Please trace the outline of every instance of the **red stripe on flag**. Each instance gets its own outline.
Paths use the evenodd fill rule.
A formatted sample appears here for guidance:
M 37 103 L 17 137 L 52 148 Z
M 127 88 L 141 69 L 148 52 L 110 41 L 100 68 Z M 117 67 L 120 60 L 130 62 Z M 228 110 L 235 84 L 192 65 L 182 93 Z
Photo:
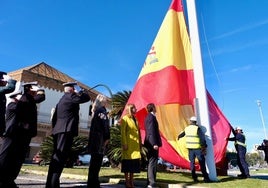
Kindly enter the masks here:
M 173 2 L 171 4 L 170 9 L 172 9 L 176 11 L 177 12 L 182 12 L 183 10 L 182 1 L 180 0 L 173 0 Z
M 231 131 L 231 127 L 229 122 L 221 111 L 208 91 L 207 92 L 208 103 L 210 122 L 211 126 L 212 138 L 214 153 L 214 157 L 217 169 L 218 168 L 225 168 L 226 162 L 225 154 L 228 141 L 225 140 L 226 137 L 229 137 Z
M 192 70 L 179 70 L 174 66 L 169 66 L 159 71 L 150 73 L 149 73 L 140 78 L 137 82 L 129 99 L 128 103 L 135 103 L 137 110 L 144 108 L 149 102 L 153 102 L 157 105 L 170 104 L 174 103 L 178 103 L 182 105 L 187 104 L 193 104 L 193 98 L 195 98 L 195 91 L 193 74 Z

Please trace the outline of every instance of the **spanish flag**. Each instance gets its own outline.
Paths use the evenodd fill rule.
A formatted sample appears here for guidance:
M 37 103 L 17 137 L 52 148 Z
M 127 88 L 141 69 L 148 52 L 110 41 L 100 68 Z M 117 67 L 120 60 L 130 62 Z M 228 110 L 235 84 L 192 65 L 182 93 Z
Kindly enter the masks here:
M 181 0 L 173 0 L 147 56 L 134 88 L 127 103 L 134 103 L 137 109 L 137 117 L 140 127 L 142 136 L 144 139 L 144 120 L 147 113 L 145 108 L 148 103 L 155 103 L 157 110 L 157 117 L 163 145 L 160 149 L 159 155 L 162 159 L 182 168 L 190 168 L 188 156 L 188 151 L 185 146 L 185 139 L 178 140 L 177 137 L 189 123 L 190 117 L 194 115 L 194 100 L 196 97 L 194 79 L 199 79 L 194 77 L 192 58 L 191 45 L 187 29 Z M 219 169 L 224 165 L 224 161 L 227 143 L 224 138 L 229 136 L 230 132 L 230 128 L 228 120 L 223 115 L 213 99 L 207 91 L 208 100 L 209 114 L 211 126 L 213 145 L 216 165 Z

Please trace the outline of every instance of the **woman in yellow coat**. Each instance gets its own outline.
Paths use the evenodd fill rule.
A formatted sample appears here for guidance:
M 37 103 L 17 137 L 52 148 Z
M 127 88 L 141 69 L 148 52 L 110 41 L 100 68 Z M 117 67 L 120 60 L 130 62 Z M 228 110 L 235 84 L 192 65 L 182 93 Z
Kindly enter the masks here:
M 128 188 L 134 188 L 133 175 L 135 173 L 140 173 L 140 169 L 141 149 L 141 139 L 138 122 L 135 117 L 136 109 L 135 105 L 133 104 L 127 104 L 126 109 L 126 114 L 121 120 L 121 133 L 122 155 L 121 172 L 123 172 L 125 176 L 126 186 Z

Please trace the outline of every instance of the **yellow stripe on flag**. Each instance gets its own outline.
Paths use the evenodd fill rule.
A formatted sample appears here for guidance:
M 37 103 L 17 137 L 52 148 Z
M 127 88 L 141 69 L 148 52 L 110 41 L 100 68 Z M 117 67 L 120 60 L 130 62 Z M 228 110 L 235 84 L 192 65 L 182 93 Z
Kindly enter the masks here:
M 170 9 L 167 14 L 163 22 L 154 42 L 147 56 L 143 67 L 140 73 L 139 78 L 148 73 L 158 71 L 168 66 L 174 66 L 180 70 L 186 70 L 193 69 L 191 53 L 191 48 L 186 26 L 185 24 L 179 24 L 185 22 L 183 12 L 177 12 L 172 9 Z

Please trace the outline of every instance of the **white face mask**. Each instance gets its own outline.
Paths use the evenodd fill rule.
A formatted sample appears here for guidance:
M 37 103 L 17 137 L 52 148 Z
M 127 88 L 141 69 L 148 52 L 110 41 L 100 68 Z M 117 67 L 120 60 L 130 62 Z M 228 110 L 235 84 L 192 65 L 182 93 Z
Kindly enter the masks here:
M 20 94 L 15 97 L 17 100 L 21 100 L 19 99 L 23 96 Z
M 39 87 L 34 85 L 30 87 L 32 88 L 29 90 L 33 91 L 37 91 L 39 88 Z

